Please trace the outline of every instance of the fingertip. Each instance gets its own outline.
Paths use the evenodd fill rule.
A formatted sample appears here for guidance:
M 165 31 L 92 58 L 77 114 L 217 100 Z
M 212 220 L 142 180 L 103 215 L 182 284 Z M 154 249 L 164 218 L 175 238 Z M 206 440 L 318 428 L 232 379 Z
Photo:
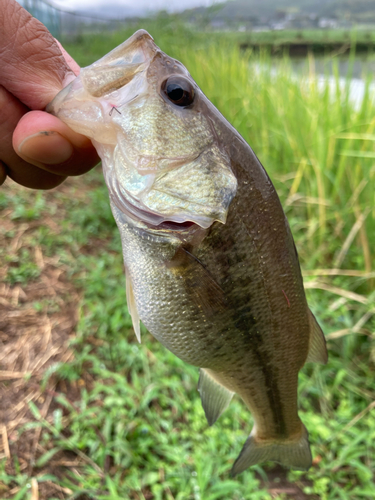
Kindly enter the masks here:
M 34 164 L 43 168 L 43 165 L 58 165 L 67 162 L 72 156 L 74 152 L 74 149 L 72 144 L 60 134 L 54 131 L 42 131 L 27 137 L 19 144 L 17 154 L 26 161 Z
M 39 133 L 52 132 L 57 132 L 69 141 L 76 147 L 86 147 L 92 143 L 87 137 L 75 132 L 59 119 L 56 117 L 44 111 L 34 110 L 36 111 L 30 111 L 22 116 L 15 129 L 13 135 L 13 146 L 16 151 L 18 151 L 23 141 L 29 137 Z
M 26 161 L 52 173 L 65 176 L 70 175 L 80 175 L 88 171 L 96 165 L 100 160 L 94 147 L 89 139 L 85 136 L 76 133 L 60 120 L 54 116 L 42 111 L 31 111 L 23 116 L 19 122 L 13 134 L 13 146 L 18 155 Z

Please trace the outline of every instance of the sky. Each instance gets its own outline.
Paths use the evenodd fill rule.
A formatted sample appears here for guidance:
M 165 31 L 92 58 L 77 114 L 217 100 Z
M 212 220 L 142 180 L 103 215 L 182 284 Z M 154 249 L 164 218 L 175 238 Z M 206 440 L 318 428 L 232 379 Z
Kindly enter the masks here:
M 122 10 L 125 15 L 134 15 L 165 9 L 171 12 L 174 11 L 180 11 L 188 8 L 192 8 L 202 6 L 208 6 L 213 4 L 218 0 L 53 0 L 54 4 L 64 9 L 69 10 L 91 12 L 103 11 L 104 8 L 110 4 L 111 6 L 116 7 L 116 11 Z

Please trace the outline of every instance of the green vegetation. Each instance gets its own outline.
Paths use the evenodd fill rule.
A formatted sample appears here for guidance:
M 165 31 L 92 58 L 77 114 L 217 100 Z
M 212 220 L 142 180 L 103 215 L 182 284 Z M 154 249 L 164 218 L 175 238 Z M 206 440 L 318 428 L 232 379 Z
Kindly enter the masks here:
M 307 365 L 300 375 L 300 415 L 309 430 L 315 462 L 307 473 L 289 472 L 287 477 L 314 499 L 341 500 L 373 498 L 375 485 L 374 344 L 375 311 L 374 270 L 375 226 L 375 110 L 368 88 L 359 110 L 349 100 L 349 85 L 318 85 L 317 79 L 293 78 L 289 60 L 285 58 L 275 74 L 267 56 L 241 52 L 230 43 L 197 35 L 172 24 L 161 28 L 151 23 L 147 28 L 161 48 L 184 63 L 205 93 L 254 149 L 275 184 L 292 228 L 304 273 L 309 302 L 327 336 L 330 358 L 327 367 Z M 82 293 L 77 339 L 73 341 L 74 360 L 50 367 L 41 386 L 47 387 L 50 380 L 64 380 L 68 384 L 88 380 L 75 402 L 61 392 L 52 416 L 47 420 L 33 403 L 29 403 L 34 418 L 22 431 L 41 428 L 40 443 L 42 451 L 37 457 L 33 475 L 39 482 L 50 481 L 62 485 L 65 497 L 85 499 L 271 500 L 267 481 L 273 465 L 255 466 L 232 481 L 227 474 L 252 427 L 251 415 L 237 397 L 213 428 L 207 427 L 196 389 L 198 370 L 181 362 L 142 330 L 142 345 L 137 345 L 126 306 L 120 239 L 111 215 L 104 183 L 98 171 L 87 175 L 88 195 L 79 197 L 73 187 L 62 199 L 67 209 L 60 234 L 52 239 L 41 226 L 33 237 L 47 255 L 57 255 Z M 66 48 L 82 65 L 87 65 L 127 38 L 130 31 L 103 37 L 88 37 Z M 0 207 L 13 213 L 24 222 L 50 215 L 54 202 L 42 202 L 49 194 L 38 195 L 38 207 L 31 212 L 8 190 L 1 193 Z M 13 500 L 30 499 L 29 478 L 15 460 L 13 475 L 0 468 L 0 483 L 18 488 Z M 80 460 L 80 467 L 67 467 L 61 475 L 44 473 L 46 465 L 63 450 Z M 18 253 L 18 271 L 5 279 L 10 283 L 34 279 L 31 268 L 21 263 L 31 255 Z M 309 60 L 309 74 L 314 76 L 314 60 Z M 279 498 L 294 498 L 281 490 Z

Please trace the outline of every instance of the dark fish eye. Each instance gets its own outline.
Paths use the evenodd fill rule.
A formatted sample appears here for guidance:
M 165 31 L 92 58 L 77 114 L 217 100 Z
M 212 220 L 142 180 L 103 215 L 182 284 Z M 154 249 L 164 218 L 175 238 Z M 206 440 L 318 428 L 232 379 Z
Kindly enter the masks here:
M 194 88 L 192 84 L 185 78 L 180 76 L 171 76 L 165 80 L 162 84 L 161 89 L 165 97 L 174 104 L 183 107 L 189 106 L 193 102 L 194 98 Z

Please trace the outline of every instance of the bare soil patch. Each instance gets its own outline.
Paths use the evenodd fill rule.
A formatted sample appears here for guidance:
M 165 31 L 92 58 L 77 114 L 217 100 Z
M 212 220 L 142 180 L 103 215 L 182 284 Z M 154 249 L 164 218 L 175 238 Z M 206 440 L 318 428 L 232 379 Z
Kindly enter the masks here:
M 75 384 L 56 383 L 52 377 L 47 383 L 45 390 L 41 390 L 41 382 L 48 368 L 57 363 L 63 363 L 72 359 L 73 354 L 69 347 L 69 340 L 75 335 L 80 297 L 80 292 L 67 277 L 67 267 L 63 265 L 58 255 L 50 256 L 45 255 L 43 245 L 35 244 L 35 234 L 42 225 L 51 237 L 57 237 L 66 214 L 65 197 L 57 198 L 55 193 L 68 193 L 74 186 L 74 196 L 77 196 L 77 183 L 82 198 L 86 189 L 91 189 L 79 178 L 68 180 L 65 184 L 49 192 L 46 199 L 54 205 L 54 215 L 50 216 L 48 201 L 44 213 L 36 220 L 12 219 L 12 209 L 4 209 L 1 214 L 0 248 L 5 249 L 7 258 L 2 259 L 0 272 L 0 458 L 7 458 L 6 473 L 15 475 L 13 458 L 17 457 L 21 472 L 32 475 L 35 462 L 45 451 L 39 444 L 41 428 L 22 431 L 25 425 L 36 420 L 30 409 L 30 403 L 34 403 L 43 418 L 51 422 L 53 411 L 57 406 L 53 397 L 59 392 L 65 392 L 69 399 L 79 398 L 80 386 Z M 37 270 L 36 276 L 24 283 L 9 283 L 9 269 L 17 267 L 20 253 L 26 250 Z M 50 481 L 39 484 L 35 481 L 31 483 L 32 498 L 47 499 L 52 497 L 65 498 L 71 491 L 65 491 Z M 68 456 L 56 456 L 47 468 L 47 472 L 57 476 L 61 476 L 62 468 L 76 466 L 80 459 Z M 33 192 L 7 180 L 6 186 L 1 187 L 33 204 Z M 0 498 L 10 498 L 17 493 L 19 487 L 0 483 Z M 37 474 L 46 472 L 45 468 Z

